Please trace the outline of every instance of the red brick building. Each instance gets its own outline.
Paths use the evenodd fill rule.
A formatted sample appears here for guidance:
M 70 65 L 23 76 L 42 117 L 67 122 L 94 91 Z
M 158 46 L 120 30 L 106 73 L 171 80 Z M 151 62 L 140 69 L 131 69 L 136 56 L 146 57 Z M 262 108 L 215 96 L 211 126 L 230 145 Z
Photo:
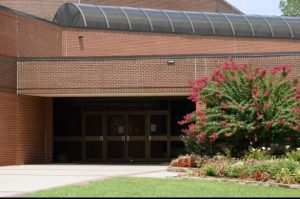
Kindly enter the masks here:
M 225 1 L 217 0 L 95 0 L 68 1 L 64 0 L 51 1 L 47 0 L 14 1 L 2 0 L 0 4 L 0 127 L 0 165 L 28 164 L 37 163 L 99 161 L 139 161 L 148 162 L 168 160 L 180 152 L 182 145 L 180 141 L 180 128 L 176 123 L 186 113 L 195 108 L 186 99 L 190 91 L 189 80 L 209 74 L 216 64 L 225 61 L 230 55 L 239 62 L 261 64 L 267 67 L 279 64 L 292 64 L 295 77 L 300 72 L 300 18 L 246 16 Z

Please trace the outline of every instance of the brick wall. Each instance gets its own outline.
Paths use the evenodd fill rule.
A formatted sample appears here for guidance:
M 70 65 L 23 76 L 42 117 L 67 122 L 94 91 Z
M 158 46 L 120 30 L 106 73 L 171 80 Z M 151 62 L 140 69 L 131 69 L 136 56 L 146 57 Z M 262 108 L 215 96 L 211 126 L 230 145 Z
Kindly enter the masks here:
M 266 38 L 268 39 L 258 38 L 234 37 L 208 36 L 198 36 L 192 35 L 172 34 L 150 33 L 142 33 L 132 32 L 95 30 L 73 29 L 65 29 L 63 32 L 63 56 L 123 56 L 146 55 L 167 55 L 190 54 L 212 54 L 235 53 L 252 53 L 275 52 L 283 52 L 300 51 L 300 40 L 276 39 Z M 84 36 L 80 40 L 78 36 Z
M 23 16 L 20 16 L 10 12 L 2 10 L 0 10 L 0 25 L 1 29 L 0 34 L 1 38 L 0 47 L 0 56 L 21 57 L 32 56 L 36 57 L 43 56 L 61 56 L 62 52 L 62 39 L 61 28 L 53 24 Z
M 23 57 L 27 57 L 27 56 L 31 57 L 50 56 L 61 56 L 62 52 L 62 46 L 61 29 L 58 27 L 49 23 L 44 22 L 39 20 L 35 20 L 25 17 L 19 16 L 18 19 L 19 24 L 18 33 L 18 56 Z
M 11 57 L 3 56 L 0 55 L 0 92 L 7 92 L 14 93 L 16 92 L 17 76 L 17 62 L 16 58 Z
M 130 95 L 134 96 L 151 95 L 161 96 L 164 95 L 188 95 L 190 90 L 189 81 L 201 76 L 209 75 L 218 62 L 224 62 L 227 58 L 221 58 L 213 57 L 203 57 L 187 58 L 181 57 L 173 58 L 177 65 L 167 65 L 167 58 L 104 59 L 99 58 L 79 60 L 65 60 L 61 59 L 51 60 L 24 60 L 19 63 L 19 93 L 26 94 L 64 96 L 62 95 L 85 96 L 93 95 L 96 96 L 126 96 Z M 236 58 L 237 62 L 254 64 L 258 63 L 266 67 L 282 64 L 291 64 L 294 68 L 294 76 L 300 72 L 300 53 L 299 55 L 275 56 L 255 56 L 251 57 L 241 56 Z
M 0 162 L 0 166 L 22 164 L 32 164 L 52 162 L 52 144 L 53 140 L 52 119 L 52 99 L 47 99 L 35 97 L 17 95 L 13 93 L 0 92 Z
M 15 94 L 9 93 L 0 92 L 0 147 L 0 166 L 5 165 L 12 165 L 16 164 L 16 153 L 17 155 L 16 149 L 18 145 L 17 143 L 16 122 L 16 118 L 17 108 L 16 104 L 17 99 Z
M 52 132 L 51 128 L 47 122 L 51 122 L 50 118 L 51 116 L 51 111 L 48 109 L 52 107 L 49 103 L 45 103 L 45 99 L 36 97 L 26 96 L 18 96 L 17 125 L 17 141 L 18 145 L 17 150 L 17 164 L 34 164 L 47 162 L 51 159 L 52 153 L 52 144 L 48 144 L 52 142 Z
M 237 13 L 241 12 L 220 0 L 0 0 L 0 5 L 15 9 L 20 11 L 52 21 L 53 18 L 58 8 L 63 4 L 68 2 L 77 3 L 86 3 L 108 5 L 125 6 L 136 7 L 155 8 L 192 11 L 203 11 L 214 12 Z
M 14 14 L 1 10 L 0 11 L 0 28 L 1 26 L 0 36 L 1 40 L 0 45 L 0 57 L 1 55 L 6 56 L 16 56 L 17 43 L 17 39 L 16 35 L 17 29 L 16 17 Z
M 54 15 L 59 7 L 60 6 L 65 3 L 70 2 L 77 2 L 80 0 L 0 0 L 0 5 L 1 5 L 20 11 L 36 16 L 47 19 L 47 20 L 52 21 Z

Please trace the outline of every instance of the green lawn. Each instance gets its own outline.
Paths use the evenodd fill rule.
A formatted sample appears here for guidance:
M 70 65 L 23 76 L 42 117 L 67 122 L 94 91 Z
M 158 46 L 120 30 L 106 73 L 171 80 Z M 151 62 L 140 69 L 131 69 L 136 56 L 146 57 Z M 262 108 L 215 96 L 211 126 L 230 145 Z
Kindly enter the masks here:
M 294 190 L 282 188 L 267 187 L 263 187 L 251 185 L 243 185 L 224 182 L 214 182 L 199 180 L 168 179 L 157 179 L 135 178 L 115 178 L 113 179 L 95 182 L 84 185 L 69 186 L 25 195 L 25 197 L 300 197 L 300 190 Z

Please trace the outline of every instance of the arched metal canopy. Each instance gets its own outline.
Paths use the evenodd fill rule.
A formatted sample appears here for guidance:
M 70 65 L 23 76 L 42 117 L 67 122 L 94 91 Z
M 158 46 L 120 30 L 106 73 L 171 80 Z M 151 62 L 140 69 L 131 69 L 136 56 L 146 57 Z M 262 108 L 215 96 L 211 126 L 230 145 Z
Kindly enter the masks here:
M 115 30 L 151 32 L 172 33 L 183 34 L 233 36 L 260 37 L 279 38 L 300 39 L 300 18 L 294 17 L 269 16 L 253 15 L 243 15 L 216 13 L 198 12 L 178 11 L 153 9 L 125 7 L 109 6 L 95 5 L 76 3 L 66 3 L 59 8 L 53 19 L 53 22 L 62 26 L 71 27 L 91 28 Z

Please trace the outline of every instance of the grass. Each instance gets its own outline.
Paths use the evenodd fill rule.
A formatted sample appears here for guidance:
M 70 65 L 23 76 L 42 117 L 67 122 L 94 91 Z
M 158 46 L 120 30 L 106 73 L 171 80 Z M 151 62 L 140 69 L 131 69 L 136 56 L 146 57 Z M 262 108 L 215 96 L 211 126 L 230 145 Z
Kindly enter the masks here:
M 161 179 L 139 178 L 114 178 L 112 179 L 94 182 L 84 185 L 68 186 L 24 195 L 23 197 L 300 197 L 300 190 L 295 190 L 282 188 L 268 187 L 263 187 L 251 185 L 246 185 L 234 184 L 226 182 L 216 182 L 196 180 L 176 179 Z

